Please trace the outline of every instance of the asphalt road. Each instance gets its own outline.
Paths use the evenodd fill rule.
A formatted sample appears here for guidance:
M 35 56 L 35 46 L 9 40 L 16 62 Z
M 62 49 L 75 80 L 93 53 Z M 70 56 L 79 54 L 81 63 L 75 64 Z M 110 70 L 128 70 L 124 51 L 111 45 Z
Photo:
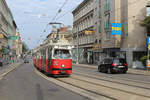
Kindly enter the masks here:
M 74 93 L 68 90 L 54 84 L 46 80 L 39 76 L 34 72 L 34 68 L 32 64 L 22 64 L 22 65 L 12 72 L 10 73 L 1 80 L 0 81 L 0 100 L 88 100 L 87 98 Z
M 136 74 L 132 74 L 127 72 L 127 74 L 123 74 L 119 73 L 115 74 L 109 74 L 98 72 L 98 70 L 94 68 L 91 68 L 79 66 L 73 66 L 73 72 L 79 72 L 84 73 L 90 75 L 98 76 L 102 77 L 105 76 L 103 77 L 107 76 L 105 77 L 110 76 L 111 76 L 115 78 L 116 77 L 118 77 L 124 79 L 129 79 L 139 81 L 146 82 L 150 82 L 150 76 Z

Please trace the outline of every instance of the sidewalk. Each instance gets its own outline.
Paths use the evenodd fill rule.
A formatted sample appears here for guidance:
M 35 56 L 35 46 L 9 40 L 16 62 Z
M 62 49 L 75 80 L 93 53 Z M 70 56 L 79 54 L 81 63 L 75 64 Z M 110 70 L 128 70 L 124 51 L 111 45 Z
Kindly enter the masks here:
M 10 64 L 2 66 L 0 66 L 0 78 L 6 75 L 17 67 L 23 62 L 21 61 L 13 64 Z
M 137 69 L 129 68 L 127 72 L 127 73 L 131 74 L 144 75 L 148 75 L 149 76 L 150 75 L 150 71 L 145 70 L 141 70 Z M 97 65 L 93 65 L 85 64 L 74 64 L 72 65 L 78 66 L 92 68 L 97 69 L 99 67 Z

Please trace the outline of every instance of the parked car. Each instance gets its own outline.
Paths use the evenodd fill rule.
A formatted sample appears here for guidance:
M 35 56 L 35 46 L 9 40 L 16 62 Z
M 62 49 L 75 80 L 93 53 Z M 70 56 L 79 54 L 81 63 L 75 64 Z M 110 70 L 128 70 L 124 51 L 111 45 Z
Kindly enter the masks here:
M 99 63 L 98 67 L 98 71 L 100 72 L 109 73 L 113 73 L 118 72 L 127 73 L 128 67 L 128 65 L 125 59 L 123 58 L 105 58 Z
M 29 63 L 29 59 L 25 58 L 24 63 Z

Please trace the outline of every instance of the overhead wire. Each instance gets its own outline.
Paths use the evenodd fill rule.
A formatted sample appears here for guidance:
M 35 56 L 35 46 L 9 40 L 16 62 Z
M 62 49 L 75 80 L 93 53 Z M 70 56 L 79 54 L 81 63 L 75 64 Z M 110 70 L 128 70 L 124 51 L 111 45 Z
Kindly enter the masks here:
M 67 4 L 68 0 L 65 0 L 65 2 L 63 4 L 58 10 L 56 14 L 52 19 L 52 21 L 54 21 L 58 15 L 62 10 L 63 7 Z
M 55 20 L 58 15 L 62 10 L 62 8 L 66 5 L 69 0 L 65 0 L 65 1 L 62 5 L 58 10 L 55 16 L 53 17 L 51 22 Z M 45 33 L 47 28 L 48 28 L 49 23 L 47 24 L 46 25 L 46 26 L 43 31 L 42 34 L 44 34 Z
M 77 7 L 74 7 L 70 10 L 66 12 L 62 15 L 58 17 L 57 18 L 58 15 L 61 11 L 63 7 L 67 4 L 68 0 L 65 0 L 65 1 L 62 6 L 61 6 L 56 14 L 52 19 L 52 21 L 57 20 L 63 17 L 67 14 L 71 12 L 72 10 L 76 8 Z M 131 6 L 140 1 L 142 0 L 135 0 L 135 1 L 128 3 L 124 5 L 119 8 L 114 9 L 110 11 L 110 13 L 114 13 L 118 10 L 123 9 L 123 8 Z M 46 30 L 49 24 L 47 24 L 46 27 L 46 29 L 44 29 L 43 33 L 47 31 L 44 30 Z M 126 17 L 129 19 L 133 18 L 133 16 L 128 16 L 130 17 Z M 141 12 L 141 13 L 145 14 L 142 12 Z

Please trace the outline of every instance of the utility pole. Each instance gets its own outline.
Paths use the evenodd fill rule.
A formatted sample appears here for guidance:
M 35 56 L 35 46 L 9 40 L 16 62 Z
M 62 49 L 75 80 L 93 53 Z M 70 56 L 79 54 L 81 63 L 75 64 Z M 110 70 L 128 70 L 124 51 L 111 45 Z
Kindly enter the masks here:
M 79 64 L 79 26 L 77 29 L 77 60 L 76 64 Z
M 147 72 L 149 67 L 150 67 L 149 62 L 150 62 L 149 57 L 149 51 L 150 47 L 149 49 L 150 45 L 149 47 L 150 43 L 150 37 L 148 35 L 148 28 L 147 31 L 147 37 L 146 35 L 148 49 L 147 50 L 147 55 L 148 53 L 147 58 Z M 149 1 L 146 7 L 146 16 L 149 16 L 150 14 L 149 9 L 150 11 L 150 3 Z

